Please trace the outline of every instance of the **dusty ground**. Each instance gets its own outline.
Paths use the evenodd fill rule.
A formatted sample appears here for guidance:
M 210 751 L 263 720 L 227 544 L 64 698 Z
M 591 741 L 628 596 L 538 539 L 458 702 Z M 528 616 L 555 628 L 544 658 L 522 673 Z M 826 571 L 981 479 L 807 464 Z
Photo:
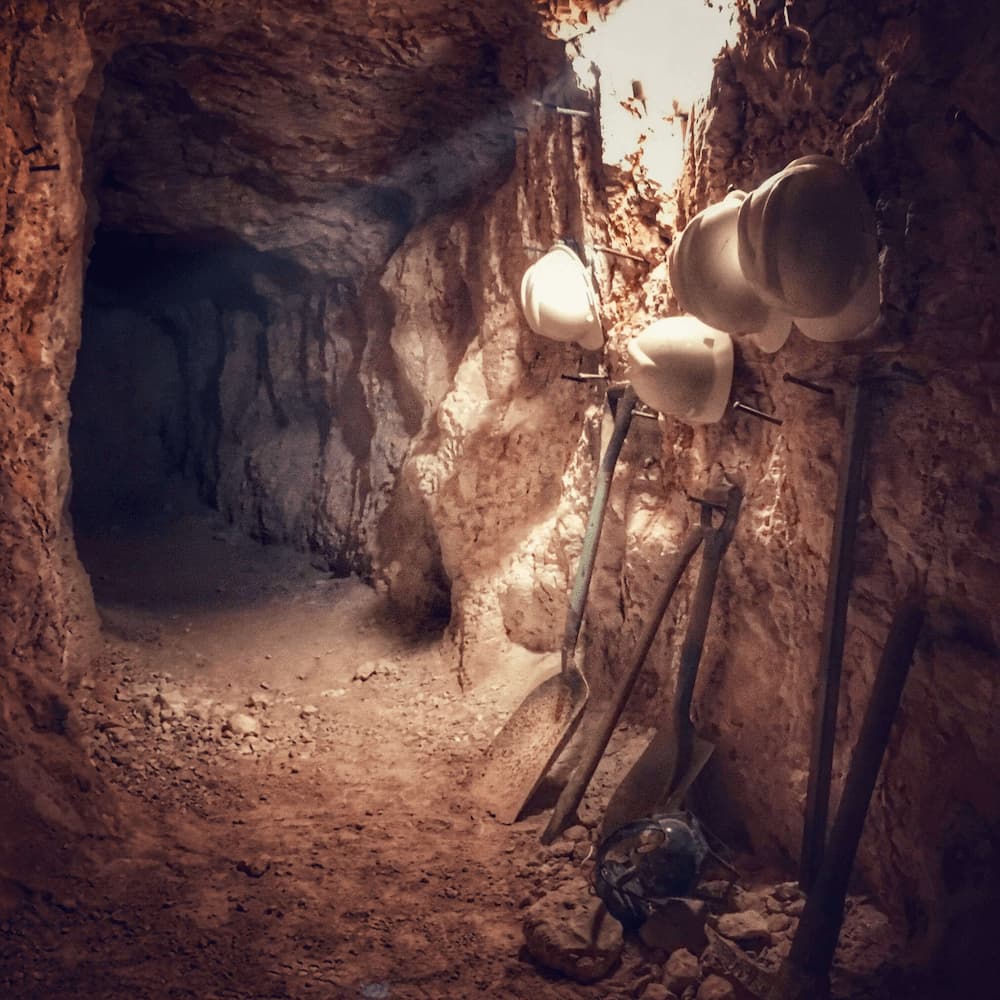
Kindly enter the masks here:
M 301 555 L 234 536 L 209 512 L 166 513 L 153 532 L 110 531 L 79 540 L 105 620 L 105 650 L 76 692 L 90 751 L 102 775 L 120 789 L 137 834 L 112 863 L 63 882 L 59 891 L 30 897 L 1 923 L 0 995 L 14 1000 L 70 998 L 281 998 L 639 997 L 661 978 L 663 956 L 630 942 L 611 976 L 588 987 L 534 965 L 522 946 L 524 909 L 550 891 L 585 892 L 586 840 L 539 846 L 543 815 L 509 828 L 498 825 L 468 795 L 462 785 L 493 733 L 519 698 L 533 662 L 528 656 L 519 669 L 520 686 L 461 692 L 436 636 L 409 635 L 368 586 L 314 569 Z M 774 954 L 786 947 L 795 920 L 781 918 Z M 871 952 L 863 934 L 855 952 Z

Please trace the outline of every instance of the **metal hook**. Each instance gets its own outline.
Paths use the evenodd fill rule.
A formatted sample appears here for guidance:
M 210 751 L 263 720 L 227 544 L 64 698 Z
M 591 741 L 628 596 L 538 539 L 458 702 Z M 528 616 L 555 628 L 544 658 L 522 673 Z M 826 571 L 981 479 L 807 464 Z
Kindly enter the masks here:
M 592 244 L 591 248 L 598 251 L 642 263 L 649 263 L 645 258 L 637 255 L 622 251 L 604 245 Z
M 984 129 L 967 114 L 962 108 L 956 107 L 951 109 L 951 116 L 953 121 L 964 128 L 992 148 L 995 149 L 1000 146 L 1000 142 L 990 133 Z

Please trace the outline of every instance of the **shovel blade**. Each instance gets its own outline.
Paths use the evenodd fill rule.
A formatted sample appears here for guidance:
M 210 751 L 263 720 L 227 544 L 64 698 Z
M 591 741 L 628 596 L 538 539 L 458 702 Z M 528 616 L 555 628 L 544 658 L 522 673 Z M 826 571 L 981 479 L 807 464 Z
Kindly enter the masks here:
M 714 749 L 714 744 L 691 733 L 688 753 L 672 725 L 658 730 L 642 754 L 614 792 L 606 810 L 600 833 L 601 839 L 605 838 L 625 824 L 653 814 L 678 808 L 690 787 L 709 759 Z
M 475 794 L 500 823 L 513 824 L 540 784 L 551 765 L 570 739 L 579 721 L 588 696 L 588 688 L 581 674 L 575 671 L 553 675 L 536 687 L 518 707 L 495 737 L 488 751 L 485 765 L 474 783 Z
M 657 730 L 650 742 L 614 791 L 608 803 L 600 830 L 602 840 L 625 824 L 652 814 L 656 804 L 673 782 L 678 756 L 678 736 L 672 725 Z
M 709 760 L 715 748 L 715 744 L 696 736 L 693 744 L 690 762 L 683 775 L 681 775 L 670 792 L 663 806 L 662 811 L 671 812 L 679 810 L 690 788 Z

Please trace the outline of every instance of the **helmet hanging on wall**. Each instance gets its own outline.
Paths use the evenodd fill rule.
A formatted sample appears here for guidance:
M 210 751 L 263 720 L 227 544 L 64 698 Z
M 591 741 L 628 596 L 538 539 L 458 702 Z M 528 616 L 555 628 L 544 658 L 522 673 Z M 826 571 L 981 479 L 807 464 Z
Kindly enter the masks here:
M 878 317 L 879 305 L 876 225 L 873 212 L 859 181 L 831 157 L 817 155 L 798 158 L 753 191 L 738 208 L 738 246 L 741 271 L 766 302 L 789 313 L 803 333 L 818 340 L 830 341 L 850 339 L 864 331 Z
M 688 423 L 701 424 L 718 422 L 725 413 L 732 385 L 734 362 L 732 340 L 728 333 L 712 328 L 693 316 L 677 316 L 656 321 L 628 343 L 629 377 L 640 399 L 653 409 Z
M 603 348 L 604 336 L 599 307 L 589 273 L 577 253 L 565 243 L 558 242 L 541 258 L 528 268 L 522 279 L 520 291 L 521 308 L 529 325 L 537 335 L 563 342 L 575 341 L 590 351 Z
M 733 191 L 721 202 L 705 209 L 694 217 L 675 241 L 669 257 L 669 272 L 672 289 L 682 309 L 714 328 L 735 335 L 754 335 L 754 342 L 765 351 L 772 352 L 780 348 L 791 331 L 791 316 L 764 299 L 741 271 L 738 241 L 738 222 L 741 206 L 747 197 L 743 191 Z

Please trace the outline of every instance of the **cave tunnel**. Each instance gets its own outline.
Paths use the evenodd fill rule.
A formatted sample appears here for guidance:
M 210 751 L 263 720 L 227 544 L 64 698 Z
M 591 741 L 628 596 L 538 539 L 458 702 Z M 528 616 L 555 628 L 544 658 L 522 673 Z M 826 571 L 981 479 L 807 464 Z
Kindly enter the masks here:
M 1000 925 L 1000 687 L 996 351 L 1000 117 L 980 96 L 1000 88 L 1000 14 L 976 4 L 610 0 L 526 0 L 476 9 L 444 0 L 215 3 L 16 0 L 0 29 L 0 554 L 0 995 L 17 1000 L 640 997 L 649 1000 L 955 1000 L 996 992 L 988 954 Z

